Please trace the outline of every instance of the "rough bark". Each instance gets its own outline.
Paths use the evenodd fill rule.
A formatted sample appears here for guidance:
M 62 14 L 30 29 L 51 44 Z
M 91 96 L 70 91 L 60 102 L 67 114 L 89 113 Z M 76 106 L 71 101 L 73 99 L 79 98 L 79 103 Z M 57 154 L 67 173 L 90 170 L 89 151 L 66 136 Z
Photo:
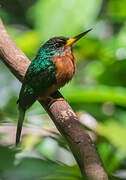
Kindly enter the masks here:
M 60 133 L 64 136 L 67 141 L 70 148 L 79 166 L 83 176 L 86 176 L 88 179 L 93 180 L 108 180 L 108 178 L 103 166 L 100 158 L 95 146 L 92 142 L 89 136 L 83 126 L 79 121 L 77 117 L 68 103 L 64 100 L 65 101 L 57 101 L 53 103 L 49 108 L 48 103 L 50 102 L 46 101 L 47 102 L 40 101 L 40 103 L 45 109 L 49 115 L 52 119 Z M 23 79 L 26 71 L 30 63 L 29 59 L 24 55 L 24 54 L 16 45 L 12 40 L 5 29 L 3 25 L 1 19 L 0 21 L 0 55 L 1 59 L 3 62 L 17 78 L 18 79 L 22 82 Z M 58 92 L 53 95 L 56 97 L 62 97 L 62 95 Z M 15 108 L 17 108 L 16 106 L 15 104 Z

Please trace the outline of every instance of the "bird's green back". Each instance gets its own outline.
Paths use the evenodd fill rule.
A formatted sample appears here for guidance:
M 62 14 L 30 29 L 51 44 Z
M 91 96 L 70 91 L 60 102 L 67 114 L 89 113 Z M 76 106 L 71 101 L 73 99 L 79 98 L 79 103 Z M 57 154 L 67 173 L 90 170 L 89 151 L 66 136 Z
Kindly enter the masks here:
M 51 47 L 42 46 L 39 50 L 36 57 L 35 58 L 30 65 L 26 73 L 23 83 L 20 93 L 19 98 L 19 105 L 23 107 L 22 108 L 26 109 L 34 103 L 37 98 L 38 97 L 48 89 L 46 88 L 48 88 L 55 83 L 56 83 L 56 74 L 54 62 L 52 57 L 57 55 L 58 53 L 59 52 L 52 49 L 49 48 Z

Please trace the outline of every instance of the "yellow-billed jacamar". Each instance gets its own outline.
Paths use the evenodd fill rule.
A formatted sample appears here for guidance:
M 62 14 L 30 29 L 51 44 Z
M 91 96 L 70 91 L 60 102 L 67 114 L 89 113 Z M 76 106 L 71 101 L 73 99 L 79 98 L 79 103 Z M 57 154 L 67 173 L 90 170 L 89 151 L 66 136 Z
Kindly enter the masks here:
M 28 68 L 24 78 L 21 90 L 19 95 L 19 99 L 17 102 L 19 105 L 19 118 L 17 127 L 16 140 L 16 145 L 19 143 L 25 112 L 35 101 L 39 99 L 43 100 L 49 97 L 58 89 L 63 86 L 72 79 L 73 76 L 76 68 L 75 60 L 74 56 L 72 52 L 72 45 L 82 37 L 88 33 L 91 29 L 88 30 L 72 38 L 60 37 L 56 37 L 52 38 L 45 43 L 39 50 L 34 60 L 33 60 Z

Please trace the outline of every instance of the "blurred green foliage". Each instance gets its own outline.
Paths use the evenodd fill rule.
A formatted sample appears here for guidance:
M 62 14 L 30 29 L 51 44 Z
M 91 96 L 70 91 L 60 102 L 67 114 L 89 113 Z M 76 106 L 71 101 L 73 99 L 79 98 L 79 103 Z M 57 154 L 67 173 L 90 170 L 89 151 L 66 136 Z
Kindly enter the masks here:
M 78 42 L 73 48 L 74 53 L 77 59 L 77 71 L 72 81 L 61 90 L 61 91 L 72 107 L 78 114 L 81 112 L 80 120 L 86 114 L 86 119 L 92 127 L 96 121 L 98 126 L 91 128 L 87 126 L 88 130 L 93 132 L 96 136 L 95 142 L 97 146 L 110 180 L 126 179 L 126 143 L 125 139 L 126 133 L 126 49 L 126 1 L 124 0 L 74 0 L 37 0 L 21 0 L 0 0 L 0 15 L 9 33 L 13 39 L 26 55 L 32 60 L 35 56 L 41 44 L 53 36 L 61 35 L 71 37 L 89 28 L 93 28 L 92 32 Z M 80 172 L 69 150 L 65 141 L 58 135 L 54 133 L 55 137 L 48 138 L 39 136 L 35 137 L 29 136 L 25 137 L 21 146 L 22 150 L 17 150 L 9 146 L 5 146 L 1 142 L 0 150 L 1 163 L 0 168 L 0 178 L 7 180 L 39 180 L 43 179 L 57 180 L 55 179 L 71 180 L 82 179 Z M 1 127 L 8 123 L 13 126 L 17 120 L 18 112 L 16 102 L 21 85 L 0 61 L 0 117 Z M 54 125 L 50 125 L 50 121 L 46 116 L 46 121 L 43 120 L 43 116 L 34 116 L 46 113 L 40 106 L 39 103 L 35 103 L 30 109 L 27 114 L 25 126 L 34 129 L 43 127 L 50 128 L 54 128 Z M 0 139 L 5 138 L 1 132 Z M 5 137 L 8 134 L 4 133 Z

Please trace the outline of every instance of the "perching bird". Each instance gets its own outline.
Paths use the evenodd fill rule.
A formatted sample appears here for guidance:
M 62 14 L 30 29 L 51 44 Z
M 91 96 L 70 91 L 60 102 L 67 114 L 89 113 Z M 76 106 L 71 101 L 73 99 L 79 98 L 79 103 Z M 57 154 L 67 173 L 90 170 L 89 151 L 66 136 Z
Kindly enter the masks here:
M 17 103 L 19 104 L 19 118 L 17 127 L 16 140 L 16 145 L 18 145 L 19 144 L 22 127 L 26 110 L 37 100 L 39 99 L 43 100 L 49 97 L 58 89 L 63 86 L 71 80 L 75 72 L 76 66 L 75 60 L 74 56 L 72 52 L 72 45 L 82 37 L 88 33 L 91 29 L 88 29 L 90 30 L 84 32 L 73 38 L 60 37 L 56 37 L 52 38 L 45 43 L 39 50 L 34 60 L 33 60 L 28 68 L 24 78 L 22 86 Z

